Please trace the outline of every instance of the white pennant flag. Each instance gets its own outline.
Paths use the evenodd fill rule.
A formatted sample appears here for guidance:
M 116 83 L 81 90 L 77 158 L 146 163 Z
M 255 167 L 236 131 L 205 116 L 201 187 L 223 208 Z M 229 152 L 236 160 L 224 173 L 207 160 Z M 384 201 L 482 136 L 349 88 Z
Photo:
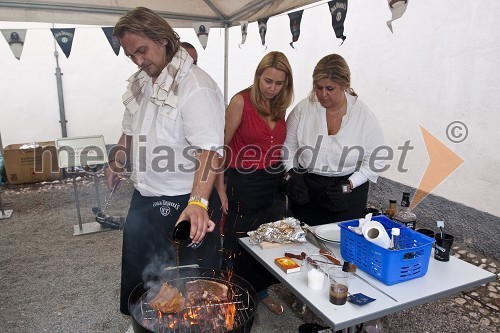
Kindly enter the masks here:
M 388 4 L 390 9 L 392 13 L 392 19 L 388 21 L 387 20 L 387 25 L 389 28 L 392 33 L 393 31 L 392 26 L 392 22 L 401 17 L 404 13 L 405 12 L 408 5 L 408 0 L 388 0 Z
M 205 49 L 206 49 L 208 39 L 209 31 L 211 26 L 211 22 L 197 22 L 192 24 L 195 31 L 204 50 Z
M 248 21 L 240 21 L 241 29 L 242 40 L 240 44 L 238 45 L 240 46 L 244 44 L 246 40 L 247 36 L 248 26 Z
M 27 31 L 27 29 L 1 29 L 3 35 L 10 47 L 15 57 L 16 57 L 19 61 L 21 56 L 23 49 Z

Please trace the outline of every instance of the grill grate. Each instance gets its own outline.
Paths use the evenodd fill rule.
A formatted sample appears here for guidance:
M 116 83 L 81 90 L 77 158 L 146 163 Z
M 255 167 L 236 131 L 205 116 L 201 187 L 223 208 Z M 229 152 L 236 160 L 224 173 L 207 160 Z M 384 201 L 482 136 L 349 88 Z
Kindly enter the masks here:
M 132 314 L 135 320 L 143 327 L 151 331 L 161 333 L 175 333 L 194 332 L 198 333 L 219 332 L 221 333 L 228 332 L 243 325 L 252 318 L 254 311 L 255 303 L 249 292 L 242 287 L 226 280 L 210 277 L 185 277 L 175 281 L 169 281 L 169 283 L 179 286 L 183 286 L 189 281 L 202 279 L 209 280 L 228 285 L 231 302 L 217 303 L 207 303 L 200 305 L 192 306 L 188 306 L 181 312 L 174 314 L 165 314 L 151 308 L 148 302 L 150 295 L 155 295 L 161 286 L 161 284 L 154 287 L 142 295 L 137 304 L 137 309 L 133 310 Z M 235 308 L 234 322 L 231 328 L 227 328 L 225 324 L 226 310 L 232 306 Z M 185 294 L 182 287 L 178 288 Z

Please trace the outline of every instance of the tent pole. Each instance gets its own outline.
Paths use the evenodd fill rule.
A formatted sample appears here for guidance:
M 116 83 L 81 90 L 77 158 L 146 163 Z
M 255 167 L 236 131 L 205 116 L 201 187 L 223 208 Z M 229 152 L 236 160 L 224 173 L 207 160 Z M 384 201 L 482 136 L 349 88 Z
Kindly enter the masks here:
M 65 111 L 63 91 L 62 82 L 62 75 L 61 68 L 59 67 L 57 47 L 55 37 L 54 39 L 54 54 L 56 61 L 56 78 L 58 97 L 59 106 L 60 120 L 61 127 L 62 137 L 67 137 L 67 129 L 66 124 L 67 122 L 65 116 Z
M 1 135 L 1 130 L 0 133 L 0 155 L 4 156 L 2 155 L 4 155 L 4 151 L 3 146 Z
M 228 105 L 228 54 L 229 34 L 229 26 L 226 22 L 224 30 L 225 34 L 224 49 L 224 97 L 225 105 Z

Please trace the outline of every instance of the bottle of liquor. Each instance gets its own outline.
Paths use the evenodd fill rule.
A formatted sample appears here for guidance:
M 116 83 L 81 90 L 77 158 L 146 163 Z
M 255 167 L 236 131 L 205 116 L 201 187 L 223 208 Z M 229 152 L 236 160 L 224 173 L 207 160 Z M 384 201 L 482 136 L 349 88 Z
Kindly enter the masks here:
M 397 213 L 393 216 L 393 220 L 405 226 L 414 230 L 416 229 L 416 216 L 411 210 L 409 207 L 410 205 L 410 193 L 408 192 L 403 192 L 403 198 L 402 196 L 401 206 Z
M 388 218 L 392 219 L 395 214 L 397 213 L 397 209 L 396 200 L 389 200 L 389 206 L 387 210 L 386 209 L 385 214 Z

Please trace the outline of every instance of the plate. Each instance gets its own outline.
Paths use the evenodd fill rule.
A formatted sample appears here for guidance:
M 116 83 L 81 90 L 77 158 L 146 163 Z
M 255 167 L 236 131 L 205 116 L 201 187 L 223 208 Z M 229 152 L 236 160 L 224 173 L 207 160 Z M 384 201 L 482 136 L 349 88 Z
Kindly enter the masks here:
M 336 224 L 330 224 L 326 225 L 322 225 L 317 227 L 314 232 L 318 238 L 319 237 L 322 240 L 329 242 L 336 243 L 340 243 L 340 227 Z

